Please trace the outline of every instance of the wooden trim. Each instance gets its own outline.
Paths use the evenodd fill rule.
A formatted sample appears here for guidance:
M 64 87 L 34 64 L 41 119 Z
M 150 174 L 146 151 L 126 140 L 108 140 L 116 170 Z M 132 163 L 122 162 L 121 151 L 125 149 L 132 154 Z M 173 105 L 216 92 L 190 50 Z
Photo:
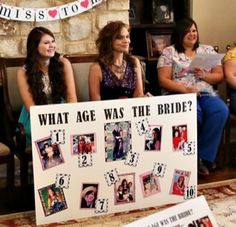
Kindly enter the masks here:
M 94 62 L 98 55 L 96 54 L 92 54 L 76 55 L 71 55 L 65 54 L 64 57 L 66 57 L 72 64 L 75 63 L 81 63 Z
M 13 58 L 7 57 L 2 58 L 4 59 L 4 63 L 6 67 L 16 67 L 23 66 L 24 64 L 25 57 L 15 57 Z

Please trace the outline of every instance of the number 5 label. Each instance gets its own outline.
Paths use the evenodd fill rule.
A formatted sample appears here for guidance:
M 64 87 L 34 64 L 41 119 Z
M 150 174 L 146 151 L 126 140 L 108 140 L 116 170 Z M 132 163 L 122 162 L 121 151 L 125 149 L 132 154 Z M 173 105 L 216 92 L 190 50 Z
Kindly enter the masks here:
M 195 154 L 195 148 L 196 150 L 195 146 L 195 142 L 191 141 L 187 142 L 186 141 L 183 145 L 183 154 L 186 155 L 191 155 Z

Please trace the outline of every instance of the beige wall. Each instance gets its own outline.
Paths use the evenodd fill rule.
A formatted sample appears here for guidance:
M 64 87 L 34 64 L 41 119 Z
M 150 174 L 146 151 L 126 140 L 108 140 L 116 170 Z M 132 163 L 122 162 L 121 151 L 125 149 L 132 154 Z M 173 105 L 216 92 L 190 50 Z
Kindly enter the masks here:
M 198 25 L 200 38 L 200 42 L 204 44 L 217 45 L 219 46 L 219 52 L 225 52 L 225 48 L 227 44 L 233 45 L 234 42 L 236 42 L 236 0 L 192 0 L 192 18 L 196 21 Z

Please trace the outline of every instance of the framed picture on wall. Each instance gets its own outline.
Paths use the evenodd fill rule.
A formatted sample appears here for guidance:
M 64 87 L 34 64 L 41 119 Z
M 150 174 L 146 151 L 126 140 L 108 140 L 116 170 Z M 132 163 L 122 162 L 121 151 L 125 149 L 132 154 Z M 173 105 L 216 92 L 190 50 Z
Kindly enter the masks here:
M 148 60 L 157 60 L 160 55 L 165 47 L 170 45 L 171 43 L 171 32 L 169 31 L 162 33 L 164 32 L 156 31 L 147 31 L 146 34 L 146 38 L 147 52 Z
M 173 11 L 172 0 L 152 0 L 152 19 L 154 24 L 163 23 L 173 23 L 174 21 L 174 16 Z

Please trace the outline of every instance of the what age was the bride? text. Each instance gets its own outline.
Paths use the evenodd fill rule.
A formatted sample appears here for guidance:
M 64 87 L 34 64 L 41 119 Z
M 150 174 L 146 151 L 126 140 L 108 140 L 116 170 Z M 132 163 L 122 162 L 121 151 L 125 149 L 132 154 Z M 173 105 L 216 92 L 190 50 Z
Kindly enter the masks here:
M 124 107 L 112 108 L 103 108 L 104 116 L 105 120 L 116 120 L 126 118 L 125 113 L 131 111 L 133 118 L 140 117 L 149 117 L 152 113 L 160 115 L 173 114 L 182 113 L 187 112 L 192 110 L 192 101 L 181 101 L 183 102 L 160 103 L 155 106 L 158 107 L 147 105 L 143 105 L 131 106 L 131 109 L 125 109 Z M 40 126 L 69 124 L 70 115 L 72 115 L 72 112 L 62 112 L 56 113 L 50 112 L 52 113 L 44 113 L 38 114 L 38 118 Z M 96 116 L 96 111 L 92 109 L 80 110 L 75 113 L 76 118 L 75 119 L 75 123 L 92 122 L 96 121 L 98 119 Z

